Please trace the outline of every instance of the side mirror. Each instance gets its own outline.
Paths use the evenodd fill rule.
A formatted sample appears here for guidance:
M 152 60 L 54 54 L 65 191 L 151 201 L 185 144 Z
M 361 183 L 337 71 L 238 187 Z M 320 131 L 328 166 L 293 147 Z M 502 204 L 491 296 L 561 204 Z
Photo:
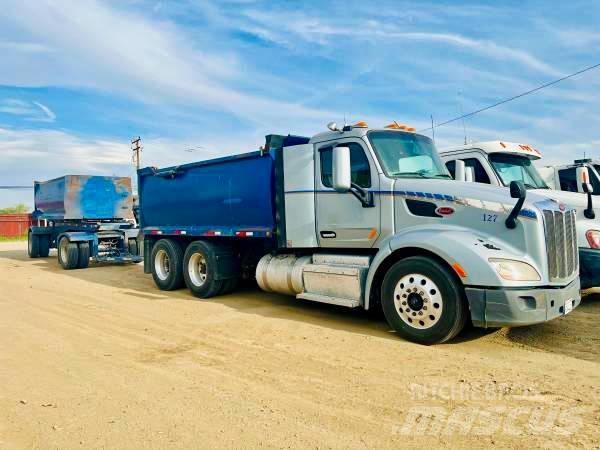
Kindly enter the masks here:
M 343 147 L 334 147 L 332 157 L 332 181 L 333 187 L 336 191 L 341 193 L 350 191 L 351 185 L 351 174 L 350 151 L 349 147 Z
M 466 181 L 465 166 L 465 162 L 462 160 L 455 160 L 455 174 L 454 179 L 457 181 Z
M 583 166 L 580 166 L 576 168 L 576 170 L 577 188 L 578 192 L 586 193 L 589 192 L 585 190 L 585 185 L 590 183 L 589 182 L 589 172 L 587 167 Z
M 516 228 L 516 220 L 523 206 L 526 196 L 527 192 L 525 186 L 523 182 L 514 180 L 515 181 L 511 181 L 509 188 L 511 197 L 518 199 L 518 200 L 505 222 L 506 227 L 510 229 Z
M 588 182 L 589 183 L 582 183 L 582 188 L 584 193 L 594 194 L 593 193 L 594 191 L 593 186 L 592 184 Z
M 524 199 L 526 196 L 526 191 L 527 193 L 524 183 L 521 181 L 517 181 L 515 180 L 510 182 L 510 194 L 512 198 L 520 199 Z
M 593 209 L 593 204 L 592 195 L 594 191 L 592 184 L 588 182 L 584 182 L 582 185 L 583 190 L 587 195 L 587 207 L 584 211 L 584 216 L 589 219 L 595 219 L 595 213 Z
M 474 182 L 475 178 L 474 169 L 473 167 L 466 167 L 465 170 L 465 181 L 468 182 Z

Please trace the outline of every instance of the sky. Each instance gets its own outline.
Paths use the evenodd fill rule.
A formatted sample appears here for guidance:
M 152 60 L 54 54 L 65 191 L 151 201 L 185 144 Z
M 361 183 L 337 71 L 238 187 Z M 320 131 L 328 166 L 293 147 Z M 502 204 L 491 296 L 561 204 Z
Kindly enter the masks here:
M 535 1 L 329 1 L 95 0 L 0 0 L 0 185 L 26 185 L 66 174 L 98 174 L 136 177 L 129 144 L 133 137 L 142 136 L 142 165 L 158 167 L 258 149 L 267 133 L 312 135 L 325 130 L 326 123 L 365 120 L 372 126 L 383 126 L 393 120 L 423 129 L 445 121 L 600 62 L 600 1 Z M 436 130 L 435 137 L 438 148 L 462 143 L 466 135 L 469 142 L 496 139 L 530 144 L 544 153 L 543 163 L 567 162 L 584 155 L 600 158 L 600 70 L 594 70 L 524 98 Z M 0 190 L 0 208 L 20 202 L 32 204 L 32 190 Z

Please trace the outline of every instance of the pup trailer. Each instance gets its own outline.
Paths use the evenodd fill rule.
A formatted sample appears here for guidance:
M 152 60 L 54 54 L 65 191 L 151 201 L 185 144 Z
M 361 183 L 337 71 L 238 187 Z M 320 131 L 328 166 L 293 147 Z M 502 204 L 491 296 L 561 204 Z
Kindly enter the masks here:
M 137 238 L 140 230 L 134 225 L 131 179 L 127 177 L 117 177 L 69 175 L 44 182 L 34 182 L 34 209 L 33 217 L 37 222 L 37 226 L 30 227 L 28 234 L 28 253 L 30 258 L 47 257 L 51 248 L 57 248 L 59 262 L 65 270 L 87 268 L 91 259 L 97 262 L 139 262 L 143 259 L 139 255 Z
M 144 240 L 144 268 L 161 290 L 173 290 L 186 285 L 196 297 L 207 298 L 232 291 L 240 278 L 255 278 L 262 290 L 295 296 L 299 299 L 365 309 L 381 308 L 391 327 L 402 337 L 423 344 L 441 343 L 458 335 L 468 319 L 478 327 L 518 326 L 544 322 L 569 313 L 581 303 L 574 211 L 550 199 L 526 191 L 522 183 L 511 183 L 510 189 L 453 181 L 430 139 L 397 122 L 376 130 L 361 122 L 340 128 L 331 122 L 328 131 L 311 137 L 269 135 L 261 151 L 160 169 L 148 167 L 138 170 L 140 218 Z

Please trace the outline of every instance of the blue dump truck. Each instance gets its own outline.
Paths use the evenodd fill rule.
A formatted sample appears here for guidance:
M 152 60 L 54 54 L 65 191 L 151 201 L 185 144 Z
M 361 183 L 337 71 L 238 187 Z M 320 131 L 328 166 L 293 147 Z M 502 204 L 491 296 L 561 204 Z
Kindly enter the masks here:
M 28 253 L 30 258 L 47 257 L 51 248 L 58 248 L 58 259 L 62 267 L 67 270 L 88 267 L 90 259 L 99 262 L 139 262 L 143 259 L 139 254 L 137 237 L 140 232 L 133 219 L 133 199 L 130 177 L 115 177 L 76 175 L 68 175 L 48 181 L 34 183 L 34 208 L 33 217 L 37 222 L 37 226 L 30 227 L 28 234 Z
M 329 130 L 312 137 L 269 135 L 261 151 L 160 169 L 149 167 L 138 170 L 139 213 L 144 241 L 144 270 L 161 290 L 174 290 L 186 285 L 198 298 L 207 298 L 232 291 L 241 278 L 255 279 L 262 290 L 295 296 L 298 300 L 321 302 L 350 308 L 381 309 L 391 327 L 404 338 L 426 344 L 443 342 L 457 335 L 468 320 L 478 327 L 520 326 L 544 322 L 568 314 L 581 303 L 574 209 L 526 190 L 517 180 L 507 189 L 452 180 L 431 139 L 395 122 L 383 128 L 369 128 L 365 122 L 340 127 L 329 123 Z

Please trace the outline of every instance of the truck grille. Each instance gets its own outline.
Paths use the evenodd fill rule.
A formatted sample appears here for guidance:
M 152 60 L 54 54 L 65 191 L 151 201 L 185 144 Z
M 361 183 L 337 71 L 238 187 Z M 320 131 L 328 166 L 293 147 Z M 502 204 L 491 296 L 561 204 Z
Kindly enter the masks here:
M 578 269 L 578 251 L 576 235 L 575 214 L 575 210 L 570 210 L 563 213 L 558 211 L 544 210 L 543 213 L 544 217 L 549 273 L 551 281 L 567 278 L 574 274 Z

